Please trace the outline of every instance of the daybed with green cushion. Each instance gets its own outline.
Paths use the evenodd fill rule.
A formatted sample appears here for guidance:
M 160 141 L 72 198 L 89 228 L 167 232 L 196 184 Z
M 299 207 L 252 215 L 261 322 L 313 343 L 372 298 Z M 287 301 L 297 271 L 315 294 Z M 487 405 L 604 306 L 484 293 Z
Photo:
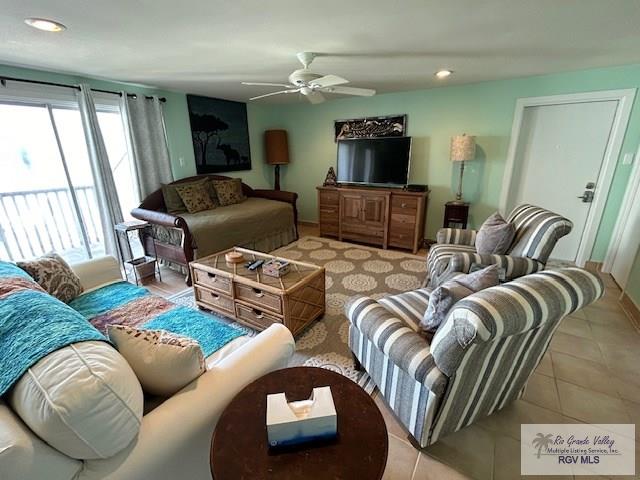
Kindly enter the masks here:
M 168 213 L 162 189 L 157 190 L 144 199 L 140 206 L 131 212 L 133 217 L 149 222 L 153 227 L 153 237 L 145 237 L 145 251 L 152 252 L 154 241 L 158 257 L 166 261 L 186 267 L 189 262 L 234 246 L 240 246 L 266 252 L 287 244 L 297 239 L 297 211 L 296 206 L 297 194 L 292 192 L 269 190 L 255 190 L 242 182 L 242 190 L 247 199 L 240 203 L 216 208 L 195 213 Z M 204 179 L 219 180 L 228 180 L 229 177 L 214 175 L 201 175 L 174 181 L 171 185 L 193 182 Z M 191 279 L 187 273 L 187 284 L 191 285 Z

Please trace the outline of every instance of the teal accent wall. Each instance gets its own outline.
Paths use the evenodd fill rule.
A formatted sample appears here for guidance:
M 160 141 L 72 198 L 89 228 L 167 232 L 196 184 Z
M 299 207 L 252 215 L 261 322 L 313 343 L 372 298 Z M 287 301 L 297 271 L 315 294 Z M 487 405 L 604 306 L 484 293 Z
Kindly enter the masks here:
M 640 83 L 640 65 L 626 66 L 429 89 L 418 91 L 378 95 L 374 97 L 336 99 L 316 106 L 303 102 L 285 105 L 275 105 L 256 102 L 248 105 L 248 116 L 252 162 L 252 170 L 228 174 L 241 177 L 251 186 L 262 188 L 273 185 L 273 168 L 264 164 L 262 138 L 263 131 L 270 128 L 285 128 L 289 134 L 291 164 L 282 168 L 282 187 L 299 193 L 300 219 L 311 221 L 317 220 L 316 187 L 322 183 L 329 166 L 335 166 L 336 149 L 333 137 L 333 123 L 334 119 L 408 113 L 408 134 L 413 137 L 411 183 L 427 183 L 431 190 L 427 216 L 426 236 L 433 239 L 442 221 L 445 202 L 453 198 L 457 183 L 458 169 L 448 160 L 450 136 L 464 132 L 477 137 L 477 160 L 468 163 L 465 169 L 464 188 L 465 198 L 472 202 L 471 226 L 477 226 L 497 208 L 509 142 L 515 103 L 518 98 L 639 87 Z M 196 173 L 185 94 L 123 83 L 0 65 L 0 74 L 17 77 L 75 84 L 85 82 L 96 88 L 166 96 L 165 119 L 174 176 L 179 179 Z M 631 170 L 631 165 L 622 165 L 619 159 L 609 196 L 591 259 L 600 262 L 604 257 Z M 636 98 L 620 155 L 636 152 L 640 138 L 640 109 Z M 640 263 L 637 259 L 633 274 L 637 274 L 640 288 Z
M 368 98 L 353 98 L 334 100 L 318 105 L 311 105 L 304 102 L 270 108 L 273 126 L 285 128 L 289 134 L 292 163 L 284 168 L 283 187 L 300 193 L 300 219 L 312 221 L 317 220 L 315 187 L 321 184 L 329 167 L 335 166 L 336 148 L 333 138 L 333 121 L 337 119 L 408 113 L 408 134 L 413 137 L 413 145 L 410 183 L 427 183 L 431 190 L 427 216 L 426 236 L 433 239 L 442 221 L 445 202 L 454 198 L 459 168 L 449 161 L 450 136 L 466 132 L 477 137 L 477 160 L 465 164 L 464 197 L 471 202 L 471 225 L 476 227 L 498 207 L 516 100 L 521 97 L 541 96 L 604 90 L 634 88 L 640 86 L 640 65 L 618 67 L 437 88 L 419 91 L 378 95 Z M 600 261 L 604 258 L 631 168 L 619 161 L 592 256 L 593 260 Z M 631 116 L 621 153 L 635 153 L 640 139 L 640 109 L 636 100 Z M 539 172 L 541 181 L 552 172 Z

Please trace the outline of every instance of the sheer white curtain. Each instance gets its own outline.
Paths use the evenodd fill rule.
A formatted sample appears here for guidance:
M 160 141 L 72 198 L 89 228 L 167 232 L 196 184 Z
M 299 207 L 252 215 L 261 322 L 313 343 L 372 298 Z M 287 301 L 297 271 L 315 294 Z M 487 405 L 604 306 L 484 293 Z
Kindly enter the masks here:
M 148 100 L 143 94 L 132 98 L 122 91 L 121 100 L 121 110 L 128 134 L 129 149 L 133 157 L 133 165 L 135 170 L 139 196 L 141 200 L 160 187 L 162 183 L 168 183 L 174 180 L 171 168 L 170 158 L 167 145 L 165 128 L 161 101 L 155 96 Z
M 95 184 L 97 201 L 100 212 L 101 225 L 104 237 L 105 253 L 117 256 L 117 241 L 114 230 L 114 225 L 123 221 L 123 216 L 119 201 L 111 167 L 99 124 L 94 101 L 89 85 L 81 84 L 78 96 L 78 101 L 93 175 Z

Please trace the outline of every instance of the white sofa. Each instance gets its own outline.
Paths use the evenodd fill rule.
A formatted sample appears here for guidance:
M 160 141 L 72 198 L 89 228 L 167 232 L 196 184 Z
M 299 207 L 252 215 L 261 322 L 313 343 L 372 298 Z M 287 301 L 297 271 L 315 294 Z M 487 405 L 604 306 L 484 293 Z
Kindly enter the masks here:
M 252 338 L 241 336 L 207 358 L 207 372 L 142 417 L 142 422 L 136 439 L 114 456 L 105 459 L 81 460 L 70 458 L 47 444 L 28 428 L 4 400 L 0 398 L 0 480 L 77 480 L 103 479 L 138 480 L 187 479 L 191 480 L 210 479 L 209 453 L 212 433 L 219 417 L 226 406 L 241 389 L 264 374 L 286 366 L 295 348 L 293 337 L 287 328 L 281 325 L 274 325 Z M 122 278 L 120 268 L 113 257 L 104 257 L 73 266 L 86 291 Z

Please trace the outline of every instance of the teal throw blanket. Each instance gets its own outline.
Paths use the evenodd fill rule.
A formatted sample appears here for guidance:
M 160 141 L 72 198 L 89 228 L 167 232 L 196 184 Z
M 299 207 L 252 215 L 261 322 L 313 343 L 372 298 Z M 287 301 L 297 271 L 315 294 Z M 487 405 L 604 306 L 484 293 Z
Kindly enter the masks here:
M 105 337 L 92 326 L 77 312 L 70 307 L 44 292 L 31 278 L 28 274 L 14 265 L 6 262 L 0 262 L 0 397 L 32 366 L 50 353 L 74 343 L 93 340 L 106 341 Z

